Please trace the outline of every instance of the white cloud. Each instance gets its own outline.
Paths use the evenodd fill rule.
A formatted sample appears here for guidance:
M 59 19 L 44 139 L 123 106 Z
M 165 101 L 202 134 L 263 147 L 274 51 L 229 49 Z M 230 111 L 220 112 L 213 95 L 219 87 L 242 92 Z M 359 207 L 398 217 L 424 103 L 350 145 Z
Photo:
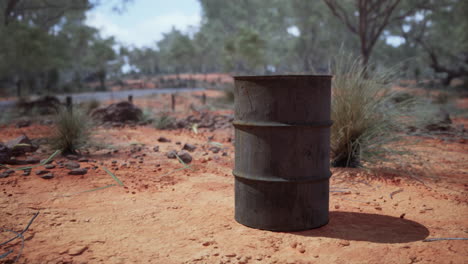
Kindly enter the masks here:
M 185 32 L 189 26 L 197 26 L 200 24 L 201 18 L 199 14 L 185 15 L 181 13 L 171 13 L 157 16 L 143 20 L 134 24 L 125 25 L 125 27 L 120 26 L 113 22 L 111 18 L 100 12 L 94 12 L 88 15 L 86 23 L 101 30 L 103 36 L 115 36 L 117 40 L 129 45 L 134 45 L 139 47 L 146 46 L 152 46 L 156 42 L 162 39 L 164 33 L 169 32 L 174 27 Z

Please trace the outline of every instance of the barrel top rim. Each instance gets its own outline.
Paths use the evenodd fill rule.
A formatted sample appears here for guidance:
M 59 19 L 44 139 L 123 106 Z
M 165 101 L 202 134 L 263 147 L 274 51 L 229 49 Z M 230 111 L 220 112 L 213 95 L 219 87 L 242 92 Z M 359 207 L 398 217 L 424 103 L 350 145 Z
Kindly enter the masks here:
M 232 77 L 236 80 L 251 80 L 266 79 L 270 79 L 289 78 L 302 78 L 307 79 L 307 78 L 311 79 L 316 78 L 321 78 L 330 79 L 334 76 L 330 75 L 306 75 L 294 74 L 292 75 L 254 75 L 234 76 Z

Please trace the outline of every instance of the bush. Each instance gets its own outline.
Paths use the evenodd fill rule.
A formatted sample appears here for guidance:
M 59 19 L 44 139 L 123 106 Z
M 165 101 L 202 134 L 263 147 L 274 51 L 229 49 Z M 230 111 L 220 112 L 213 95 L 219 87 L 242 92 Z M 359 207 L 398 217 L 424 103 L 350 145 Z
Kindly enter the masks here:
M 62 108 L 57 111 L 54 133 L 51 140 L 51 144 L 54 149 L 59 150 L 66 154 L 75 153 L 81 148 L 87 145 L 90 138 L 90 134 L 91 122 L 89 118 L 82 112 L 75 108 L 72 113 L 65 108 Z
M 410 97 L 406 98 L 390 92 L 390 86 L 393 80 L 392 71 L 374 71 L 369 67 L 364 67 L 359 60 L 347 55 L 342 54 L 333 62 L 332 69 L 333 78 L 332 89 L 332 109 L 331 116 L 334 123 L 331 129 L 331 162 L 334 167 L 363 167 L 367 164 L 373 164 L 387 160 L 392 155 L 402 153 L 390 147 L 390 143 L 400 140 L 405 135 L 401 132 L 405 130 L 409 123 L 416 123 L 410 112 L 416 109 L 414 100 Z
M 174 127 L 174 125 L 175 119 L 172 117 L 167 113 L 162 113 L 158 116 L 157 116 L 154 122 L 154 124 L 155 128 L 160 129 L 169 129 Z
M 82 106 L 86 113 L 91 113 L 91 112 L 99 107 L 101 103 L 97 100 L 95 99 L 93 99 L 89 101 L 82 104 Z

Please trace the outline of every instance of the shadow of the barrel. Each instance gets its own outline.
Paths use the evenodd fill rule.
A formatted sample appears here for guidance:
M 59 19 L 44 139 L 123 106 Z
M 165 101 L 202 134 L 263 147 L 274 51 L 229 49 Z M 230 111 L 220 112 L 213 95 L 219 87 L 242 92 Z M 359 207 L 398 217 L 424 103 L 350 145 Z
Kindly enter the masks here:
M 429 230 L 424 226 L 414 221 L 385 215 L 363 213 L 334 211 L 330 212 L 329 223 L 321 228 L 297 232 L 291 232 L 291 234 L 314 237 L 326 237 L 358 241 L 367 241 L 377 243 L 403 243 L 424 240 L 429 234 Z

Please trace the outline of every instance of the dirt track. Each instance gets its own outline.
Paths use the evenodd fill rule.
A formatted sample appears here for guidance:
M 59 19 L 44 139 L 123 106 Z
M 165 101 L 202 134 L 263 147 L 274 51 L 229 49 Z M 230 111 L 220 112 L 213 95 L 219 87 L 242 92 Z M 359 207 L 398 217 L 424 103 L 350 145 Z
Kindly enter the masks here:
M 54 168 L 55 178 L 46 181 L 33 174 L 24 177 L 18 172 L 0 181 L 0 228 L 21 231 L 36 211 L 41 212 L 25 235 L 25 247 L 19 263 L 468 263 L 468 241 L 451 241 L 421 242 L 426 238 L 449 237 L 468 237 L 468 181 L 468 148 L 466 142 L 442 142 L 436 139 L 424 139 L 414 147 L 427 154 L 427 163 L 431 165 L 439 179 L 426 181 L 427 187 L 416 181 L 397 176 L 371 180 L 364 171 L 353 169 L 334 169 L 331 183 L 329 224 L 321 228 L 302 232 L 286 233 L 255 230 L 236 223 L 233 218 L 233 178 L 231 171 L 233 166 L 234 150 L 229 140 L 232 135 L 232 129 L 210 131 L 201 129 L 197 135 L 188 130 L 163 131 L 148 127 L 99 129 L 96 138 L 103 138 L 118 149 L 117 153 L 107 150 L 89 154 L 90 162 L 82 162 L 81 166 L 90 168 L 88 174 L 81 176 L 66 175 L 66 169 Z M 1 140 L 6 141 L 24 133 L 33 138 L 48 136 L 50 128 L 38 124 L 27 128 L 1 127 Z M 184 143 L 197 144 L 191 169 L 185 169 L 176 159 L 166 159 L 165 152 L 174 149 L 180 149 Z M 125 185 L 84 193 L 80 192 L 116 183 L 101 167 L 110 168 Z M 208 150 L 210 140 L 223 144 L 223 148 L 217 155 Z M 161 135 L 171 139 L 170 143 L 156 142 Z M 11 235 L 4 232 L 0 234 L 0 241 L 6 240 Z M 46 158 L 49 153 L 42 153 L 38 157 Z M 151 150 L 159 144 L 160 152 Z M 18 253 L 18 244 L 12 248 Z M 118 161 L 114 167 L 111 161 Z

